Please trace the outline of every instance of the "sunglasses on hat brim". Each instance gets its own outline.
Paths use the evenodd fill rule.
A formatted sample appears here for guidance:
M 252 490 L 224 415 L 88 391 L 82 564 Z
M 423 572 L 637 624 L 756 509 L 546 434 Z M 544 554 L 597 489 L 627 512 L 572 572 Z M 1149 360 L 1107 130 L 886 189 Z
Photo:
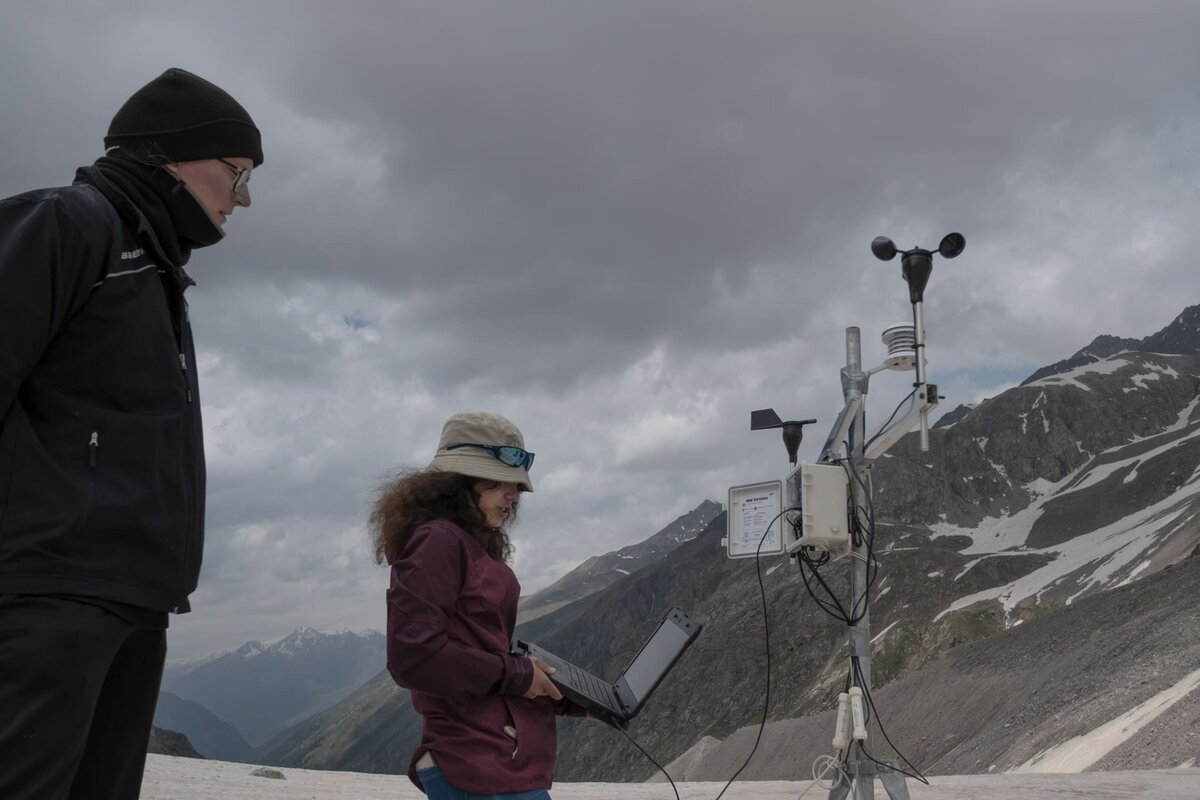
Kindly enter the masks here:
M 498 446 L 468 443 L 463 443 L 445 447 L 447 451 L 466 447 L 470 447 L 482 449 L 501 463 L 511 467 L 518 468 L 522 467 L 528 470 L 533 466 L 535 454 L 515 446 Z

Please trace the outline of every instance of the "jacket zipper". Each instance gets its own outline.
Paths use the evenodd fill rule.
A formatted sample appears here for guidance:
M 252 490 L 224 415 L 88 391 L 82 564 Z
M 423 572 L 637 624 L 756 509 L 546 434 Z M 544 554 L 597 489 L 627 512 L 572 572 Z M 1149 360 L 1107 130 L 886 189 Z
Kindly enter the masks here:
M 94 431 L 90 434 L 89 447 L 89 458 L 90 466 L 94 468 L 97 464 L 98 436 L 98 431 Z
M 179 359 L 182 373 L 183 372 L 188 403 L 191 404 L 193 401 L 193 397 L 190 385 L 187 375 L 188 370 L 187 365 L 186 354 L 183 352 L 179 352 Z

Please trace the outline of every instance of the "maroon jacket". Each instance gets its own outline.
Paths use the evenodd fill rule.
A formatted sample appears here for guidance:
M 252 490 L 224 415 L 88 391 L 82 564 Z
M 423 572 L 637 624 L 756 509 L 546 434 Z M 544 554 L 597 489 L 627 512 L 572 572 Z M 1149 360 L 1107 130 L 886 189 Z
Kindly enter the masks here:
M 528 791 L 551 786 L 556 747 L 556 704 L 548 698 L 522 699 L 531 684 L 534 666 L 526 657 L 509 654 L 521 587 L 508 565 L 490 556 L 485 549 L 458 526 L 442 519 L 419 525 L 392 566 L 390 587 L 387 594 L 388 620 L 387 664 L 394 681 L 411 691 L 413 707 L 425 718 L 421 743 L 411 758 L 408 775 L 419 788 L 415 762 L 429 750 L 451 784 L 467 792 L 486 794 Z

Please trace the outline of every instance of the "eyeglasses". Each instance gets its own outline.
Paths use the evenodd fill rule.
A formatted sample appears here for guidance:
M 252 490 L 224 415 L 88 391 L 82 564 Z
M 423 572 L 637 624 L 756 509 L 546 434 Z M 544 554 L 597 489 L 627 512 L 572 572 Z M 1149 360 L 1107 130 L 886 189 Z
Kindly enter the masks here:
M 224 159 L 218 157 L 216 160 L 228 167 L 234 172 L 235 176 L 232 191 L 235 193 L 248 184 L 251 176 L 252 168 L 242 168 Z
M 503 464 L 516 468 L 523 467 L 528 470 L 533 466 L 535 454 L 515 446 L 496 446 L 464 443 L 450 446 L 445 449 L 452 450 L 467 447 L 473 447 L 483 449 Z

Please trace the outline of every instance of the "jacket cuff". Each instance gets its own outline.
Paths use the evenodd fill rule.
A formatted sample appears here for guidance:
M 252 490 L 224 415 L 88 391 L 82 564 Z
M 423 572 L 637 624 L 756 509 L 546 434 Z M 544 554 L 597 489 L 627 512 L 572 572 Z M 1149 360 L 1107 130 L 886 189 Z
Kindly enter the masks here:
M 503 695 L 513 695 L 520 696 L 525 694 L 532 684 L 534 667 L 532 661 L 524 656 L 505 654 L 503 658 L 505 663 L 505 673 L 500 683 L 499 693 Z

